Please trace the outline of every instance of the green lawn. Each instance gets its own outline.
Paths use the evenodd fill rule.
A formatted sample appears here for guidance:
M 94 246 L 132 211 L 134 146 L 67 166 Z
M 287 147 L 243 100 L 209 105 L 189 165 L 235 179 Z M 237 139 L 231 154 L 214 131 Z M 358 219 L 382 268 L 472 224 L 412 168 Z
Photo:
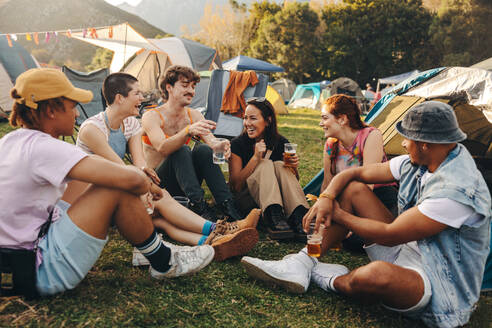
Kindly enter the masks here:
M 131 266 L 131 246 L 122 240 L 116 232 L 112 232 L 102 256 L 88 275 L 75 290 L 53 297 L 27 302 L 18 297 L 0 298 L 0 326 L 22 326 L 109 327 L 113 326 L 213 327 L 368 327 L 422 327 L 421 323 L 406 319 L 375 304 L 361 304 L 333 294 L 325 292 L 315 286 L 311 286 L 305 295 L 291 295 L 279 289 L 273 289 L 248 277 L 239 264 L 239 258 L 231 259 L 221 263 L 213 263 L 194 276 L 156 282 L 150 278 L 148 272 Z M 279 117 L 280 132 L 293 142 L 299 145 L 301 184 L 305 185 L 321 168 L 323 141 L 322 133 L 318 125 L 320 113 L 312 110 L 292 110 L 289 115 Z M 249 255 L 267 259 L 281 259 L 286 253 L 298 251 L 303 245 L 296 243 L 279 243 L 268 239 L 261 232 L 259 242 Z M 492 297 L 482 297 L 468 327 L 492 327 Z M 341 263 L 352 269 L 368 262 L 366 257 L 342 251 L 332 251 L 322 257 L 321 261 Z M 11 130 L 3 121 L 0 125 L 0 137 Z

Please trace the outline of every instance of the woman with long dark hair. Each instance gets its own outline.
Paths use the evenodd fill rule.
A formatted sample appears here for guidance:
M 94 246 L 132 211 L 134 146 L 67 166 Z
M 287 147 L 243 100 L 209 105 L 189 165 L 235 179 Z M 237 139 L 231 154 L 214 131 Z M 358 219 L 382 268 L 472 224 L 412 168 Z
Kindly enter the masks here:
M 298 180 L 298 169 L 299 160 L 296 154 L 284 160 L 284 145 L 289 142 L 286 138 L 279 134 L 274 109 L 270 102 L 264 98 L 249 98 L 247 104 L 244 119 L 244 131 L 240 136 L 232 140 L 231 145 L 232 154 L 229 164 L 231 189 L 235 192 L 236 200 L 241 210 L 245 211 L 255 207 L 260 207 L 271 239 L 290 239 L 295 235 L 298 240 L 305 241 L 306 236 L 302 228 L 302 218 L 308 210 L 309 206 L 306 201 L 304 194 Z

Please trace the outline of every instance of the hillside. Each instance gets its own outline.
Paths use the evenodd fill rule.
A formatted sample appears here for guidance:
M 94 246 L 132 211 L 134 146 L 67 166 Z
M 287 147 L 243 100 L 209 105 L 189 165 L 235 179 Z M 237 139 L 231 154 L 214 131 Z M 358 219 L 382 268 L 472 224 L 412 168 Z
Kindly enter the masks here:
M 102 0 L 45 0 L 41 1 L 23 0 L 0 0 L 0 33 L 15 33 L 39 31 L 50 31 L 114 25 L 120 23 L 127 22 L 145 37 L 154 37 L 159 34 L 166 35 L 164 31 L 148 23 L 141 18 L 111 5 Z M 38 46 L 33 42 L 26 41 L 22 35 L 18 40 L 42 62 L 52 62 L 59 65 L 66 63 L 77 69 L 81 69 L 91 61 L 97 47 L 61 36 L 58 43 L 51 41 L 45 44 L 43 35 Z

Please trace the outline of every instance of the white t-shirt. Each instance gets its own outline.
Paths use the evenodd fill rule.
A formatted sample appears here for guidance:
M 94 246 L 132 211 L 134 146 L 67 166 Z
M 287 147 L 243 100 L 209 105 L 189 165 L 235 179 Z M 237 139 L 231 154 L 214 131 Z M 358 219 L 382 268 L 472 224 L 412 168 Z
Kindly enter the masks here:
M 131 116 L 123 120 L 124 129 L 123 133 L 127 142 L 132 137 L 140 133 L 141 129 L 141 126 L 138 120 L 135 117 Z M 94 125 L 105 135 L 107 140 L 109 136 L 109 129 L 105 123 L 104 116 L 104 111 L 89 118 L 83 122 L 80 128 L 81 129 L 90 124 Z M 89 154 L 93 154 L 90 148 L 85 144 L 77 137 L 76 145 Z
M 67 174 L 80 160 L 87 156 L 82 150 L 70 144 L 54 138 L 45 133 L 35 130 L 21 128 L 6 135 L 0 141 L 0 247 L 24 249 L 33 249 L 33 243 L 37 238 L 41 225 L 47 221 L 49 213 L 66 190 Z
M 447 198 L 437 198 L 433 199 L 427 199 L 417 206 L 421 213 L 434 220 L 452 227 L 455 228 L 460 228 L 463 224 L 474 227 L 480 225 L 481 221 L 484 217 L 474 211 L 472 207 Z M 400 169 L 404 160 L 408 158 L 408 155 L 401 155 L 390 160 L 390 167 L 392 175 L 396 180 L 400 180 Z M 428 179 L 433 175 L 433 173 L 426 171 L 421 179 L 421 187 L 423 187 Z

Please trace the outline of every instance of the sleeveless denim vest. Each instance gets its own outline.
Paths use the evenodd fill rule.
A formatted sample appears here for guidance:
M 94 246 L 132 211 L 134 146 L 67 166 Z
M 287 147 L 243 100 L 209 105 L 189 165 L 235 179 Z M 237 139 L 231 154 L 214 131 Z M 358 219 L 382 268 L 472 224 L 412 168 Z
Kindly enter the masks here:
M 489 253 L 491 213 L 491 197 L 486 184 L 472 157 L 463 145 L 457 144 L 445 160 L 427 181 L 425 186 L 421 189 L 421 178 L 427 167 L 418 167 L 411 164 L 409 159 L 401 166 L 401 176 L 398 203 L 399 213 L 418 205 L 426 199 L 441 198 L 448 198 L 472 207 L 476 212 L 484 216 L 482 223 L 477 227 L 462 225 L 459 229 L 448 227 L 439 234 L 417 241 L 421 254 L 423 268 L 431 283 L 433 294 L 428 306 L 417 316 L 430 326 L 443 327 L 454 327 L 463 325 L 467 323 L 479 297 L 485 263 Z

